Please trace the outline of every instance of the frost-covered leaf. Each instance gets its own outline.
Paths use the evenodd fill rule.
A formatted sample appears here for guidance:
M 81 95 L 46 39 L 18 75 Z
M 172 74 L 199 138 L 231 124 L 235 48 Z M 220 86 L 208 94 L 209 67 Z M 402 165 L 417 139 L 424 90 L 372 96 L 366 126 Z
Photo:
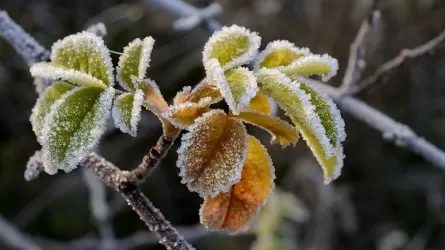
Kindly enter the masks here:
M 105 129 L 106 122 L 109 116 L 115 89 L 111 88 L 104 90 L 100 88 L 90 87 L 77 87 L 61 96 L 51 107 L 50 111 L 45 118 L 41 136 L 42 142 L 43 160 L 45 171 L 50 174 L 55 174 L 60 169 L 68 172 L 76 168 L 77 164 L 86 157 L 98 142 Z
M 206 73 L 210 81 L 212 81 L 219 89 L 221 93 L 229 107 L 232 113 L 237 114 L 245 108 L 249 104 L 251 100 L 256 94 L 258 89 L 256 79 L 253 73 L 246 68 L 240 67 L 234 69 L 228 70 L 224 72 L 217 61 L 214 59 L 210 59 L 206 68 Z
M 299 138 L 299 134 L 296 128 L 292 125 L 287 122 L 280 119 L 281 118 L 276 117 L 263 113 L 252 110 L 245 110 L 235 117 L 243 121 L 257 126 L 265 130 L 270 133 L 272 137 L 271 142 L 274 143 L 280 143 L 281 146 L 295 145 Z
M 37 63 L 31 66 L 30 70 L 32 77 L 39 77 L 51 80 L 63 80 L 75 84 L 87 86 L 92 87 L 97 87 L 105 89 L 107 86 L 101 80 L 94 77 L 86 73 L 79 71 L 67 68 L 66 67 L 52 62 L 49 63 L 45 62 Z
M 58 65 L 87 74 L 102 81 L 105 86 L 112 86 L 114 82 L 113 72 L 113 68 L 108 48 L 106 47 L 102 38 L 89 32 L 81 32 L 66 37 L 53 44 L 51 54 L 51 62 Z
M 247 158 L 244 165 L 240 181 L 232 186 L 231 190 L 220 194 L 215 197 L 206 196 L 200 210 L 200 220 L 203 225 L 212 230 L 222 230 L 233 234 L 241 232 L 247 229 L 251 220 L 255 217 L 259 210 L 265 203 L 274 186 L 273 181 L 275 177 L 271 160 L 264 146 L 256 139 L 252 136 L 249 136 Z
M 269 115 L 273 114 L 272 113 L 272 108 L 267 96 L 258 91 L 254 98 L 253 97 L 246 109 L 251 110 L 252 110 L 263 113 Z
M 154 39 L 151 37 L 147 37 L 142 40 L 138 38 L 129 43 L 124 49 L 122 54 L 119 59 L 117 70 L 117 79 L 119 83 L 122 87 L 128 91 L 134 92 L 136 89 L 132 80 L 132 77 L 136 77 L 140 79 L 144 79 L 146 74 L 147 68 L 149 67 L 151 55 L 154 43 Z
M 112 112 L 113 119 L 116 127 L 120 129 L 122 132 L 127 133 L 134 137 L 137 135 L 137 131 L 138 125 L 140 118 L 143 99 L 144 98 L 142 90 L 138 90 L 133 94 L 128 92 L 120 95 L 115 100 Z
M 174 98 L 173 100 L 173 104 L 175 105 L 187 102 L 190 98 L 192 89 L 191 86 L 184 86 L 182 90 L 178 92 L 177 93 Z
M 197 103 L 191 102 L 186 102 L 170 106 L 168 111 L 163 114 L 163 117 L 177 127 L 183 129 L 187 128 L 194 123 L 195 119 L 210 110 L 209 105 L 210 107 L 212 99 L 209 97 L 202 99 Z
M 317 55 L 308 55 L 300 58 L 296 60 L 291 64 L 279 70 L 292 78 L 296 77 L 316 75 L 322 76 L 322 80 L 325 81 L 329 80 L 331 77 L 335 76 L 338 70 L 338 61 L 326 54 L 322 55 L 323 56 Z
M 250 62 L 256 55 L 260 46 L 261 38 L 254 32 L 252 32 L 245 28 L 234 25 L 229 27 L 224 27 L 219 31 L 215 32 L 209 39 L 207 43 L 205 44 L 203 52 L 203 64 L 206 66 L 210 59 L 216 59 L 224 70 L 236 67 Z
M 177 165 L 180 169 L 180 176 L 182 176 L 182 183 L 187 183 L 188 188 L 192 191 L 196 191 L 202 196 L 214 196 L 222 192 L 228 191 L 233 184 L 240 180 L 242 168 L 246 158 L 247 146 L 247 133 L 243 124 L 239 121 L 233 118 L 228 117 L 222 110 L 213 110 L 204 114 L 200 117 L 196 119 L 194 125 L 190 126 L 190 131 L 182 137 L 182 143 L 178 151 L 178 158 Z
M 282 40 L 277 40 L 279 41 L 274 41 L 268 44 L 264 50 L 259 54 L 255 64 L 255 69 L 258 70 L 262 68 L 273 68 L 287 66 L 297 59 L 303 56 L 311 54 L 308 48 L 298 48 L 292 43 L 288 41 Z
M 204 79 L 197 85 L 196 85 L 190 93 L 190 97 L 189 97 L 188 101 L 193 102 L 199 102 L 201 99 L 209 97 L 212 100 L 211 103 L 216 103 L 222 100 L 223 98 L 219 89 L 215 84 L 211 83 L 208 79 Z
M 277 70 L 273 69 L 261 69 L 257 75 L 260 86 L 262 92 L 274 99 L 277 103 L 287 114 L 300 131 L 315 156 L 322 167 L 326 184 L 339 176 L 343 163 L 343 151 L 341 143 L 345 138 L 344 123 L 338 110 L 330 98 L 304 84 L 292 80 Z
M 42 93 L 32 111 L 32 114 L 30 119 L 32 126 L 33 130 L 35 133 L 39 142 L 40 142 L 41 132 L 43 125 L 44 120 L 46 116 L 49 112 L 54 102 L 58 100 L 63 94 L 73 89 L 74 86 L 65 82 L 58 81 L 55 82 Z

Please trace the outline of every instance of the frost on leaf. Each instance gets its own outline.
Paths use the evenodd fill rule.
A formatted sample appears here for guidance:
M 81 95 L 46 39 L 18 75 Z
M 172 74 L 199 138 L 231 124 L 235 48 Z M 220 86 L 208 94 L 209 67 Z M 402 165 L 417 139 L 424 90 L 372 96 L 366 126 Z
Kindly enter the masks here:
M 288 41 L 282 40 L 277 40 L 279 41 L 274 41 L 268 44 L 264 50 L 259 54 L 255 64 L 255 69 L 258 70 L 262 68 L 273 68 L 287 66 L 297 59 L 303 56 L 310 54 L 309 48 L 298 48 L 292 43 Z
M 55 174 L 60 169 L 68 172 L 76 168 L 77 164 L 84 159 L 97 144 L 105 129 L 106 122 L 109 116 L 115 89 L 111 88 L 105 90 L 93 87 L 78 87 L 64 94 L 52 105 L 50 110 L 44 121 L 41 138 L 42 142 L 43 160 L 45 171 L 50 174 Z
M 182 143 L 178 151 L 178 158 L 177 165 L 180 169 L 180 175 L 183 183 L 187 183 L 188 188 L 192 191 L 198 192 L 202 197 L 209 196 L 214 196 L 222 192 L 228 191 L 233 184 L 238 182 L 241 177 L 242 167 L 246 159 L 247 145 L 247 133 L 243 124 L 239 121 L 229 117 L 221 110 L 211 110 L 195 120 L 195 124 L 190 127 L 190 131 L 182 137 Z
M 184 86 L 182 90 L 178 92 L 177 93 L 174 98 L 173 100 L 173 104 L 175 105 L 187 102 L 189 99 L 191 95 L 191 90 L 192 90 L 191 86 Z
M 326 184 L 339 176 L 343 163 L 343 151 L 341 143 L 345 138 L 344 123 L 337 108 L 327 96 L 318 92 L 306 85 L 293 81 L 277 70 L 265 69 L 261 69 L 257 75 L 260 86 L 262 92 L 274 99 L 277 103 L 287 114 L 300 131 L 315 156 L 322 167 Z
M 108 48 L 106 47 L 102 38 L 89 32 L 81 32 L 66 37 L 58 41 L 52 46 L 51 57 L 51 62 L 62 67 L 78 71 L 91 76 L 102 81 L 105 86 L 112 86 L 114 81 L 113 72 L 113 68 Z
M 194 102 L 198 102 L 202 99 L 205 98 L 210 97 L 212 101 L 211 102 L 212 104 L 220 101 L 223 99 L 220 92 L 218 87 L 207 79 L 203 79 L 199 84 L 194 87 L 190 94 L 188 101 Z
M 253 110 L 245 110 L 235 117 L 243 121 L 257 126 L 265 130 L 270 133 L 272 137 L 271 142 L 274 143 L 278 143 L 283 146 L 293 145 L 297 142 L 299 138 L 299 134 L 296 128 L 287 122 L 280 119 L 281 118 L 276 117 L 263 113 L 258 112 Z
M 300 76 L 308 76 L 317 75 L 322 76 L 322 80 L 325 81 L 329 80 L 331 77 L 335 76 L 338 70 L 338 64 L 337 60 L 333 58 L 326 54 L 322 55 L 323 56 L 317 55 L 308 55 L 300 58 L 296 60 L 291 64 L 279 70 L 292 78 Z
M 51 86 L 46 89 L 44 93 L 40 96 L 37 102 L 32 111 L 32 114 L 30 119 L 32 126 L 33 130 L 35 133 L 39 142 L 41 141 L 40 136 L 41 138 L 41 130 L 43 126 L 44 119 L 49 112 L 53 103 L 59 99 L 63 94 L 73 89 L 74 86 L 65 82 L 59 81 L 58 82 L 54 82 Z
M 256 94 L 258 89 L 256 79 L 253 73 L 246 68 L 240 67 L 234 69 L 228 70 L 224 72 L 217 61 L 215 59 L 211 59 L 208 64 L 206 69 L 206 73 L 210 81 L 212 81 L 219 89 L 221 93 L 229 107 L 232 113 L 237 114 L 245 108 L 249 104 L 251 100 Z
M 271 160 L 266 150 L 259 141 L 252 136 L 248 137 L 248 147 L 247 158 L 244 165 L 240 181 L 231 187 L 231 189 L 214 197 L 207 196 L 202 205 L 200 211 L 200 220 L 203 225 L 212 230 L 222 230 L 233 234 L 245 231 L 248 227 L 250 222 L 256 215 L 260 209 L 265 203 L 274 186 L 273 181 L 275 177 Z
M 224 27 L 219 31 L 213 34 L 205 45 L 203 52 L 203 62 L 205 67 L 210 59 L 216 59 L 224 70 L 236 67 L 250 62 L 256 55 L 260 46 L 261 38 L 254 32 L 252 32 L 245 28 L 234 25 L 230 27 Z
M 134 92 L 136 89 L 132 80 L 132 77 L 136 77 L 139 79 L 144 79 L 146 74 L 147 69 L 149 66 L 151 54 L 153 47 L 154 43 L 154 39 L 150 37 L 147 37 L 142 40 L 138 38 L 133 41 L 126 46 L 123 51 L 123 54 L 120 56 L 117 69 L 117 79 L 119 83 L 122 87 L 128 91 Z
M 258 91 L 254 98 L 253 97 L 246 109 L 251 110 L 252 110 L 263 113 L 269 115 L 273 114 L 272 113 L 272 108 L 267 96 Z
M 206 112 L 210 110 L 211 99 L 212 98 L 208 97 L 200 100 L 198 103 L 190 102 L 186 102 L 170 106 L 168 111 L 162 116 L 177 127 L 183 129 L 187 128 L 194 123 L 195 119 L 197 118 Z
M 115 100 L 112 112 L 113 119 L 116 127 L 120 129 L 122 132 L 127 133 L 134 137 L 136 136 L 137 132 L 138 125 L 140 118 L 143 99 L 143 92 L 140 90 L 136 90 L 135 94 L 129 93 L 125 93 L 117 97 Z

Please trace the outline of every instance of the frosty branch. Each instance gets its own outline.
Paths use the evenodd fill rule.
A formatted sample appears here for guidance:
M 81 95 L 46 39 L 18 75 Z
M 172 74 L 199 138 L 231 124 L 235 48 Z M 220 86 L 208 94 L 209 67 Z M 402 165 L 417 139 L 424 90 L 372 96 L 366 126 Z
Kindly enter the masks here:
M 390 140 L 399 146 L 403 146 L 421 156 L 435 166 L 445 170 L 445 153 L 441 150 L 426 140 L 418 136 L 406 125 L 398 122 L 389 117 L 385 114 L 371 107 L 365 103 L 351 96 L 345 96 L 342 94 L 346 90 L 340 91 L 325 84 L 317 81 L 311 81 L 322 91 L 327 93 L 339 106 L 343 111 L 349 114 L 373 128 L 380 131 L 384 136 L 384 138 Z M 372 84 L 384 74 L 394 70 L 408 58 L 413 58 L 420 56 L 437 47 L 445 38 L 445 32 L 443 32 L 432 40 L 421 46 L 413 50 L 406 50 L 398 56 L 381 66 L 373 75 L 366 79 L 360 85 L 359 89 Z M 174 1 L 156 0 L 151 3 L 160 4 L 157 2 L 164 2 L 163 6 L 169 11 L 179 16 L 184 15 L 194 15 L 194 13 L 181 6 L 186 5 L 190 6 L 190 4 L 180 0 L 181 4 Z M 355 70 L 358 57 L 353 54 L 351 59 L 350 74 L 346 75 L 346 86 L 352 86 L 358 83 L 354 83 L 349 75 L 361 75 Z M 352 51 L 354 52 L 356 48 L 360 47 L 364 31 L 360 28 L 356 42 L 357 46 L 353 46 Z M 205 30 L 212 34 L 218 29 Z M 355 82 L 361 79 L 356 77 Z M 212 19 L 210 21 L 218 22 Z M 379 124 L 381 121 L 383 125 Z M 352 90 L 351 94 L 355 91 Z

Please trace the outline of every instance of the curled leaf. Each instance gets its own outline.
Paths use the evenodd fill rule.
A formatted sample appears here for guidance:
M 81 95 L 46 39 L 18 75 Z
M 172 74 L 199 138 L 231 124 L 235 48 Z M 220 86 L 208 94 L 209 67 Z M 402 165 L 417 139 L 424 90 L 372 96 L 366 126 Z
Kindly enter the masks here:
M 102 38 L 89 32 L 84 32 L 79 33 L 68 36 L 60 40 L 53 44 L 51 54 L 51 62 L 62 67 L 78 71 L 91 76 L 102 81 L 105 86 L 112 86 L 114 82 L 113 72 L 113 68 L 108 48 L 106 47 Z
M 222 192 L 228 191 L 233 184 L 240 180 L 242 168 L 246 158 L 247 146 L 247 133 L 243 124 L 239 121 L 229 117 L 221 110 L 213 110 L 208 112 L 196 119 L 194 125 L 190 126 L 190 131 L 182 137 L 182 143 L 178 151 L 178 158 L 177 165 L 180 169 L 180 175 L 183 183 L 187 183 L 189 190 L 198 192 L 202 196 L 214 196 Z
M 120 129 L 122 132 L 127 133 L 134 137 L 136 136 L 137 132 L 138 125 L 140 118 L 144 92 L 143 94 L 142 90 L 136 90 L 135 94 L 130 93 L 126 93 L 122 94 L 116 98 L 112 111 L 113 119 L 116 127 Z
M 186 102 L 171 106 L 170 106 L 168 111 L 163 114 L 163 117 L 177 127 L 183 129 L 187 128 L 194 123 L 195 119 L 197 118 L 206 112 L 210 110 L 209 107 L 211 103 L 211 97 L 206 98 L 202 99 L 197 103 L 191 102 Z
M 100 88 L 88 87 L 78 87 L 64 94 L 51 106 L 51 110 L 45 118 L 41 136 L 44 168 L 47 173 L 54 174 L 60 169 L 68 172 L 76 168 L 78 163 L 85 158 L 90 151 L 96 146 L 105 129 L 105 125 L 110 113 L 114 92 L 114 88 L 109 88 L 104 91 Z
M 70 69 L 52 62 L 49 63 L 45 62 L 37 63 L 31 66 L 30 72 L 33 77 L 39 77 L 44 78 L 50 80 L 63 80 L 75 84 L 92 87 L 97 87 L 105 89 L 107 86 L 103 82 L 103 81 L 88 74 L 77 70 Z
M 192 86 L 184 86 L 182 90 L 178 92 L 177 93 L 174 98 L 173 100 L 173 104 L 177 105 L 178 104 L 184 103 L 188 101 L 191 95 L 192 88 L 190 87 Z
M 326 54 L 322 55 L 323 56 L 317 55 L 308 55 L 300 58 L 296 60 L 291 64 L 279 70 L 292 78 L 300 76 L 305 76 L 318 75 L 322 76 L 322 80 L 325 81 L 329 80 L 331 77 L 335 76 L 338 70 L 338 64 L 337 60 L 333 58 Z
M 272 42 L 268 44 L 264 50 L 259 54 L 255 64 L 255 69 L 258 70 L 262 68 L 274 68 L 286 66 L 290 65 L 292 62 L 301 57 L 310 54 L 309 48 L 298 48 L 292 43 L 288 41 L 284 40 L 278 40 Z
M 254 32 L 252 32 L 245 28 L 234 25 L 229 27 L 224 27 L 219 31 L 215 32 L 209 39 L 207 43 L 205 44 L 203 52 L 203 62 L 205 66 L 210 59 L 216 59 L 218 62 L 224 70 L 240 66 L 249 63 L 256 55 L 260 46 L 261 38 Z
M 265 203 L 274 186 L 273 181 L 275 177 L 271 160 L 266 150 L 259 141 L 252 136 L 249 135 L 247 157 L 242 172 L 241 178 L 239 182 L 232 186 L 231 190 L 220 194 L 215 197 L 206 196 L 200 210 L 200 220 L 203 225 L 212 230 L 223 230 L 233 234 L 241 232 L 247 229 L 249 223 L 256 215 L 259 210 Z
M 248 110 L 252 110 L 263 113 L 269 115 L 273 114 L 272 113 L 272 108 L 267 96 L 258 91 L 254 98 L 252 98 L 249 104 L 246 109 Z
M 39 142 L 41 141 L 40 136 L 41 138 L 41 131 L 45 117 L 46 117 L 55 101 L 56 101 L 65 93 L 73 89 L 74 86 L 65 82 L 59 81 L 55 82 L 44 91 L 41 95 L 37 101 L 36 104 L 32 110 L 32 114 L 30 119 L 32 126 L 33 130 L 35 133 Z
M 216 85 L 211 83 L 208 79 L 203 79 L 199 84 L 194 87 L 190 94 L 188 101 L 195 102 L 199 102 L 201 99 L 209 97 L 212 100 L 211 103 L 216 103 L 222 100 L 222 97 L 220 92 L 217 86 Z
M 162 113 L 167 111 L 168 109 L 168 105 L 161 93 L 158 86 L 155 81 L 154 81 L 150 79 L 144 79 L 142 80 L 135 78 L 132 79 L 137 83 L 137 88 L 142 90 L 144 94 L 144 106 L 152 112 L 159 116 L 160 118 Z
M 151 54 L 153 47 L 154 43 L 154 39 L 151 37 L 147 37 L 142 40 L 138 38 L 129 43 L 124 49 L 122 54 L 119 59 L 117 70 L 117 78 L 119 83 L 122 87 L 128 91 L 134 92 L 137 89 L 132 80 L 132 77 L 136 77 L 139 79 L 144 79 L 146 74 L 147 69 L 149 66 Z
M 265 130 L 270 133 L 272 137 L 271 142 L 274 143 L 280 143 L 282 146 L 295 145 L 299 138 L 299 134 L 296 128 L 290 124 L 284 121 L 279 118 L 263 113 L 252 110 L 245 110 L 235 117 L 243 121 L 257 126 Z
M 216 84 L 229 107 L 232 113 L 237 114 L 245 108 L 249 104 L 251 100 L 256 94 L 258 89 L 256 79 L 253 73 L 246 68 L 240 67 L 234 69 L 228 70 L 224 72 L 217 61 L 214 59 L 210 59 L 206 68 L 206 73 L 208 77 L 212 82 Z
M 318 92 L 306 85 L 304 85 L 290 79 L 282 73 L 274 69 L 261 69 L 257 75 L 260 86 L 262 92 L 274 99 L 277 103 L 287 114 L 300 131 L 315 156 L 322 167 L 326 184 L 339 176 L 343 163 L 343 152 L 341 142 L 345 139 L 344 124 L 338 110 L 329 98 L 325 95 Z

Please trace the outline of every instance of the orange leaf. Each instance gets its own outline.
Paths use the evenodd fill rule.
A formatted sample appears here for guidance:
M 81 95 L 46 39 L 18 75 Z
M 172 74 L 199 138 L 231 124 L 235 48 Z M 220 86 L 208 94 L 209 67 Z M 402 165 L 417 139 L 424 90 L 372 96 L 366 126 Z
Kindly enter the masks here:
M 236 118 L 248 123 L 255 125 L 265 130 L 271 134 L 272 138 L 270 143 L 279 143 L 283 146 L 287 146 L 291 144 L 295 144 L 299 139 L 299 135 L 298 131 L 294 126 L 287 122 L 277 117 L 272 116 L 259 112 L 251 110 L 245 110 L 240 113 Z
M 215 197 L 206 197 L 200 209 L 200 220 L 203 225 L 212 230 L 222 230 L 234 234 L 246 230 L 250 222 L 255 216 L 259 210 L 265 203 L 274 185 L 273 181 L 275 177 L 271 160 L 264 146 L 253 136 L 249 136 L 247 158 L 243 168 L 241 179 L 237 184 L 233 185 L 232 189 Z
M 163 113 L 163 117 L 169 121 L 178 128 L 185 129 L 192 125 L 197 117 L 201 116 L 205 112 L 209 111 L 209 107 L 211 103 L 210 96 L 200 100 L 199 103 L 187 102 L 182 103 L 170 106 L 167 112 Z
M 216 103 L 222 100 L 222 96 L 217 86 L 213 84 L 206 79 L 204 79 L 197 85 L 195 87 L 191 92 L 188 101 L 193 102 L 198 102 L 202 99 L 208 97 L 210 97 L 212 101 L 211 103 Z
M 228 191 L 241 177 L 242 168 L 246 158 L 247 146 L 247 133 L 243 124 L 239 121 L 229 117 L 221 110 L 211 110 L 195 120 L 195 123 L 189 127 L 190 131 L 182 137 L 182 142 L 181 146 L 178 150 L 178 160 L 177 165 L 180 169 L 180 175 L 183 183 L 187 183 L 188 188 L 192 191 L 196 191 L 202 196 L 214 196 L 222 192 Z
M 259 92 L 257 92 L 256 96 L 252 99 L 250 103 L 246 108 L 247 109 L 253 110 L 264 113 L 270 115 L 272 114 L 272 109 L 267 97 L 267 96 Z

